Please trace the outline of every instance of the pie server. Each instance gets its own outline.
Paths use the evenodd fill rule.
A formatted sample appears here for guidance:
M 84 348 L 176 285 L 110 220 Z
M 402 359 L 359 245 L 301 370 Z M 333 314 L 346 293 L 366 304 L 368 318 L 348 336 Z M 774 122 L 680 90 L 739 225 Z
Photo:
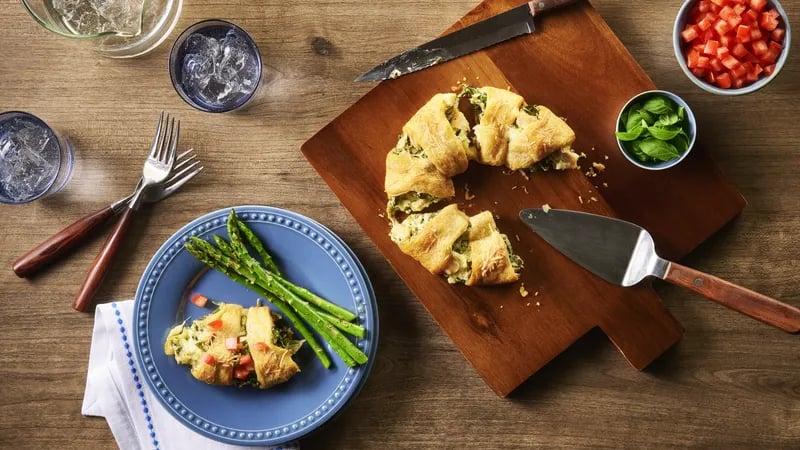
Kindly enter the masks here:
M 576 211 L 551 209 L 546 212 L 542 209 L 523 209 L 519 214 L 522 221 L 547 242 L 576 263 L 611 283 L 627 287 L 635 285 L 649 276 L 654 276 L 674 284 L 691 290 L 709 299 L 770 325 L 791 333 L 800 333 L 800 309 L 718 278 L 661 258 L 657 255 L 652 237 L 646 230 L 632 223 L 608 217 Z
M 576 2 L 578 0 L 541 0 L 529 2 L 431 41 L 394 57 L 371 69 L 357 78 L 355 82 L 386 80 L 417 71 L 482 49 L 518 36 L 531 33 L 535 30 L 534 16 L 545 11 Z

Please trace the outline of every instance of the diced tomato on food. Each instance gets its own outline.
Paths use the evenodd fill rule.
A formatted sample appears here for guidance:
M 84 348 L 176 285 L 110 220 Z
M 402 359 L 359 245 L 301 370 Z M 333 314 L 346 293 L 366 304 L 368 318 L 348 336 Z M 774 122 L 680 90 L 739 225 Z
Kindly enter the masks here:
M 234 369 L 234 376 L 235 378 L 240 380 L 244 380 L 248 378 L 250 374 L 254 370 L 252 366 L 245 367 L 239 366 Z
M 208 353 L 203 353 L 200 358 L 203 363 L 210 365 L 214 365 L 216 361 L 213 355 L 212 355 Z
M 239 343 L 238 338 L 239 337 L 227 337 L 225 341 L 225 348 L 231 351 L 236 351 L 238 348 Z
M 252 345 L 254 349 L 260 351 L 264 351 L 268 350 L 269 346 L 266 343 L 262 342 L 257 342 Z
M 200 294 L 197 294 L 197 293 L 192 296 L 190 301 L 194 304 L 200 307 L 205 307 L 208 301 L 208 298 Z
M 689 18 L 681 36 L 685 43 L 686 64 L 694 76 L 723 88 L 739 87 L 755 82 L 760 78 L 774 73 L 776 63 L 784 49 L 786 31 L 777 8 L 769 6 L 768 0 L 699 0 L 689 12 Z
M 239 365 L 243 366 L 247 366 L 252 364 L 253 362 L 252 356 L 248 354 L 244 354 L 246 355 L 241 356 L 239 360 Z
M 217 330 L 221 329 L 223 325 L 223 321 L 221 319 L 217 319 L 212 321 L 210 321 L 207 326 L 213 330 Z

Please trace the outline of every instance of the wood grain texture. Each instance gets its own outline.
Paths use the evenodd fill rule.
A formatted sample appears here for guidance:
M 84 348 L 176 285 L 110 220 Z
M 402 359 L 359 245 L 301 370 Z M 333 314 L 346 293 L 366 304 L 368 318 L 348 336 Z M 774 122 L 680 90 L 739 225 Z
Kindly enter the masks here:
M 698 147 L 690 160 L 673 170 L 653 173 L 629 165 L 615 149 L 614 124 L 619 111 L 632 95 L 656 88 L 589 3 L 581 2 L 543 16 L 536 32 L 425 70 L 382 83 L 303 145 L 305 155 L 428 310 L 493 390 L 503 397 L 592 328 L 600 326 L 632 366 L 641 370 L 681 338 L 682 330 L 647 286 L 629 290 L 605 283 L 573 264 L 523 226 L 518 219 L 519 210 L 542 205 L 612 215 L 638 223 L 649 223 L 658 247 L 682 256 L 738 214 L 745 205 L 742 198 Z M 389 221 L 381 212 L 386 201 L 383 185 L 386 155 L 407 119 L 436 92 L 447 92 L 458 82 L 514 89 L 534 104 L 543 104 L 565 118 L 578 136 L 573 147 L 584 154 L 583 170 L 528 175 L 475 165 L 453 180 L 476 197 L 468 200 L 460 191 L 454 200 L 470 215 L 487 209 L 494 214 L 501 230 L 513 239 L 516 251 L 527 262 L 518 285 L 484 288 L 462 288 L 432 276 L 411 258 L 401 253 L 388 236 Z M 482 3 L 456 25 L 463 26 L 497 14 L 521 2 L 493 0 Z M 643 186 L 632 192 L 610 189 L 610 185 Z M 519 294 L 523 285 L 535 295 L 526 299 Z M 653 224 L 651 208 L 657 208 L 661 215 Z M 588 73 L 604 73 L 604 78 L 584 77 Z M 604 170 L 586 169 L 601 163 Z M 699 212 L 715 208 L 715 215 Z M 659 186 L 673 186 L 668 190 L 659 192 Z M 382 112 L 379 121 L 374 120 L 377 110 Z M 548 297 L 547 302 L 538 297 L 540 292 Z
M 691 290 L 707 298 L 772 326 L 790 333 L 800 333 L 800 309 L 772 298 L 713 276 L 673 262 L 669 265 L 663 280 Z
M 160 244 L 182 225 L 205 212 L 236 204 L 257 203 L 292 209 L 319 220 L 339 234 L 364 262 L 380 299 L 381 339 L 375 369 L 360 395 L 337 420 L 302 443 L 307 449 L 398 448 L 757 448 L 796 449 L 800 444 L 800 362 L 797 339 L 673 286 L 657 282 L 655 290 L 686 331 L 683 340 L 642 372 L 631 370 L 602 332 L 592 331 L 521 386 L 508 400 L 496 397 L 417 300 L 299 151 L 300 145 L 372 88 L 351 81 L 374 64 L 434 37 L 475 7 L 478 1 L 339 1 L 186 2 L 178 26 L 164 45 L 150 55 L 130 61 L 102 60 L 80 44 L 48 34 L 29 19 L 18 0 L 0 0 L 0 89 L 0 110 L 28 110 L 68 133 L 77 147 L 77 169 L 65 192 L 29 206 L 0 207 L 2 262 L 0 285 L 4 322 L 0 329 L 0 447 L 14 449 L 115 449 L 113 438 L 104 420 L 80 416 L 93 319 L 72 310 L 70 303 L 104 239 L 95 239 L 31 280 L 18 279 L 9 268 L 12 260 L 76 219 L 130 193 L 139 177 L 158 111 L 165 109 L 182 118 L 182 143 L 196 149 L 207 170 L 177 195 L 141 210 L 120 250 L 121 256 L 97 296 L 99 303 L 132 297 L 143 269 Z M 671 26 L 681 0 L 593 0 L 596 9 L 656 85 L 681 95 L 694 108 L 704 149 L 749 201 L 742 215 L 680 262 L 799 306 L 797 231 L 800 227 L 800 196 L 796 195 L 798 165 L 800 61 L 794 50 L 778 80 L 755 95 L 729 99 L 710 95 L 693 86 L 680 72 L 671 49 Z M 166 69 L 167 48 L 181 30 L 197 21 L 212 17 L 232 20 L 252 32 L 270 68 L 266 91 L 247 114 L 212 116 L 194 111 L 174 94 Z M 800 24 L 800 3 L 783 1 L 793 24 Z

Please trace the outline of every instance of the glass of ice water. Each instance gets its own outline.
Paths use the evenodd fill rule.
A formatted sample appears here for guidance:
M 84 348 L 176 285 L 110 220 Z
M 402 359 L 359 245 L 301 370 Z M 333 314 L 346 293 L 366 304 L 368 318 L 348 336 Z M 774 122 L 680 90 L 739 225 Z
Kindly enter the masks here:
M 170 77 L 177 92 L 188 104 L 202 111 L 216 113 L 231 111 L 242 108 L 254 98 L 262 77 L 262 62 L 260 52 L 250 35 L 240 27 L 230 22 L 219 20 L 207 20 L 195 24 L 188 28 L 178 37 L 171 50 L 169 60 Z
M 62 189 L 71 176 L 73 167 L 73 148 L 68 138 L 54 130 L 38 117 L 28 113 L 15 111 L 0 113 L 0 203 L 9 204 L 22 204 L 51 195 Z
M 159 45 L 167 38 L 177 22 L 182 5 L 182 0 L 22 0 L 23 5 L 34 19 L 47 29 L 62 36 L 84 40 L 92 43 L 97 51 L 105 56 L 116 58 L 128 58 L 145 54 Z

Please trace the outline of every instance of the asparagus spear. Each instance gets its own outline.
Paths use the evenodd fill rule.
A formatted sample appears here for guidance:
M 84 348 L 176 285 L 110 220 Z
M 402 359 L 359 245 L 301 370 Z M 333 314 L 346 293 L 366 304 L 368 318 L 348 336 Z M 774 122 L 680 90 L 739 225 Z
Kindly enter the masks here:
M 237 227 L 239 231 L 245 238 L 250 245 L 262 259 L 263 262 L 267 269 L 277 275 L 282 275 L 272 257 L 266 250 L 262 242 L 248 226 L 236 216 L 232 209 L 230 216 L 229 217 L 229 221 L 233 221 Z M 229 235 L 231 234 L 229 229 Z
M 198 238 L 194 237 L 184 245 L 188 251 L 199 260 L 213 269 L 217 270 L 224 274 L 233 280 L 253 290 L 262 296 L 270 300 L 284 315 L 293 325 L 303 337 L 315 353 L 325 368 L 329 368 L 331 363 L 330 359 L 315 337 L 300 318 L 291 307 L 270 293 L 235 271 L 231 268 L 223 264 L 198 248 L 193 244 L 195 240 L 205 242 Z
M 259 246 L 263 253 L 262 258 L 265 262 L 267 269 L 279 283 L 299 297 L 315 305 L 321 309 L 341 319 L 348 321 L 352 321 L 356 319 L 357 315 L 350 311 L 317 295 L 309 290 L 294 284 L 280 276 L 280 272 L 271 269 L 269 264 L 266 263 L 267 259 L 274 266 L 272 259 L 261 244 L 259 240 L 246 225 L 237 218 L 232 209 L 228 219 L 227 228 L 233 253 L 240 261 L 251 267 L 259 264 L 247 251 L 242 238 L 242 234 L 247 235 L 243 230 L 247 230 L 252 237 L 252 241 L 248 236 L 249 243 L 258 250 Z M 252 244 L 254 241 L 258 243 L 258 247 Z
M 210 243 L 198 238 L 192 238 L 196 248 L 202 251 L 209 257 L 239 273 L 253 283 L 272 293 L 287 303 L 325 339 L 348 366 L 365 363 L 368 357 L 333 326 L 313 310 L 310 305 L 293 294 L 275 280 L 271 274 L 259 265 L 245 266 L 228 254 L 224 254 Z

